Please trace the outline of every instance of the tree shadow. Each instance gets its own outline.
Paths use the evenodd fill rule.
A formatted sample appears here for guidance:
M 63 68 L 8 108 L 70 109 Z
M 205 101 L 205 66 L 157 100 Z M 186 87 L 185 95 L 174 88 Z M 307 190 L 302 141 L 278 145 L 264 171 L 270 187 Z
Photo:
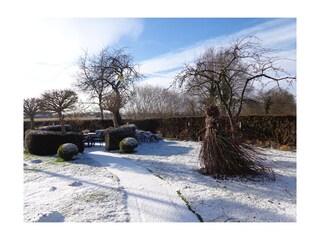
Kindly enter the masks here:
M 138 164 L 134 161 L 131 160 L 133 159 L 127 158 L 121 154 L 117 154 L 113 152 L 107 152 L 107 155 L 105 155 L 105 152 L 102 152 L 98 150 L 99 151 L 92 151 L 87 153 L 89 157 L 93 158 L 99 163 L 100 167 L 115 168 L 116 168 L 123 171 L 130 171 L 135 172 L 141 174 L 149 174 L 149 172 L 145 167 Z
M 184 155 L 188 153 L 193 149 L 191 147 L 179 146 L 178 146 L 176 142 L 172 141 L 161 141 L 157 143 L 144 143 L 140 144 L 136 152 L 134 153 L 137 155 L 143 155 L 162 156 Z M 139 149 L 141 150 L 143 151 L 139 151 Z
M 245 203 L 240 202 L 218 197 L 219 198 L 210 199 L 206 201 L 206 205 L 215 210 L 215 212 L 209 216 L 206 216 L 207 209 L 201 207 L 201 200 L 197 200 L 192 203 L 197 206 L 196 211 L 201 214 L 206 222 L 268 222 L 294 222 L 297 220 L 284 214 L 280 214 L 268 209 L 252 206 Z
M 148 170 L 156 176 L 161 176 L 164 180 L 184 182 L 188 185 L 187 183 L 194 184 L 197 189 L 199 188 L 205 191 L 217 188 L 227 188 L 226 191 L 230 191 L 236 194 L 244 194 L 251 196 L 261 197 L 266 200 L 270 199 L 271 202 L 275 196 L 275 201 L 283 201 L 291 204 L 295 204 L 296 194 L 296 176 L 287 176 L 280 173 L 276 174 L 276 181 L 249 181 L 238 179 L 217 180 L 211 177 L 200 174 L 193 163 L 189 165 L 185 161 L 181 162 L 173 157 L 176 155 L 184 155 L 189 153 L 193 149 L 190 147 L 177 146 L 177 142 L 164 142 L 160 143 L 141 144 L 134 155 L 142 156 L 146 154 L 147 158 L 130 158 L 130 155 L 124 154 L 109 156 L 100 156 L 108 159 L 108 164 L 116 164 L 122 159 L 135 165 L 127 164 L 121 168 L 126 171 L 132 171 L 134 165 L 136 172 L 136 165 L 141 168 L 141 174 L 147 174 Z M 273 221 L 290 222 L 295 221 L 293 217 L 275 213 L 271 210 L 258 208 L 248 203 L 240 203 L 236 201 L 222 199 L 226 212 L 229 205 L 231 213 L 227 214 L 225 218 L 218 216 L 214 219 L 207 219 L 207 221 L 244 221 L 244 218 L 232 216 L 232 209 L 239 209 L 244 208 L 249 211 L 256 212 L 260 215 L 267 214 L 274 216 L 270 218 L 261 218 L 267 221 L 278 219 Z M 270 154 L 265 154 L 265 163 L 271 163 L 281 169 L 285 168 L 292 169 L 296 169 L 296 163 L 290 161 L 278 160 L 271 162 Z M 217 203 L 217 199 L 206 200 L 206 205 L 213 205 Z M 192 208 L 199 211 L 193 207 L 199 205 L 191 203 Z M 171 156 L 172 161 L 166 161 Z M 97 147 L 97 151 L 104 150 Z M 274 157 L 280 157 L 275 154 Z
M 287 176 L 276 172 L 276 181 L 265 178 L 258 178 L 249 180 L 244 178 L 230 177 L 224 180 L 216 179 L 211 176 L 201 174 L 197 168 L 193 165 L 187 165 L 183 163 L 171 161 L 170 162 L 159 159 L 149 159 L 134 159 L 140 166 L 144 166 L 146 168 L 156 176 L 161 176 L 163 179 L 176 182 L 177 181 L 186 183 L 186 187 L 189 183 L 195 185 L 196 188 L 204 188 L 208 189 L 221 188 L 228 186 L 228 190 L 237 193 L 245 192 L 249 194 L 260 195 L 267 197 L 272 197 L 273 194 L 277 194 L 277 199 L 281 201 L 294 201 L 296 194 L 296 176 Z M 294 168 L 294 164 L 292 164 L 291 168 Z
M 81 182 L 85 184 L 91 185 L 97 187 L 105 189 L 110 189 L 115 190 L 115 188 L 93 182 L 78 178 L 68 175 L 63 174 L 50 171 L 39 169 L 35 169 L 34 171 L 49 175 L 49 176 L 54 177 L 60 178 L 66 181 Z

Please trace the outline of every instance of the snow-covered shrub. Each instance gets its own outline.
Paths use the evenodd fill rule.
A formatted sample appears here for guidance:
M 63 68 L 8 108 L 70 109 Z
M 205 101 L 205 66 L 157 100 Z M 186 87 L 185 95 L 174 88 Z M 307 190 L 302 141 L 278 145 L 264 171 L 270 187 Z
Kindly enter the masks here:
M 125 153 L 132 153 L 137 146 L 138 148 L 138 143 L 136 139 L 131 137 L 126 137 L 128 138 L 124 138 L 119 144 L 119 146 L 120 150 L 121 150 Z
M 71 143 L 65 143 L 60 146 L 57 152 L 58 156 L 63 159 L 67 161 L 72 159 L 73 157 L 74 156 L 78 154 L 78 148 L 75 144 Z
M 136 130 L 134 138 L 140 143 L 155 143 L 160 141 L 163 140 L 159 135 L 155 134 L 154 134 L 149 131 Z

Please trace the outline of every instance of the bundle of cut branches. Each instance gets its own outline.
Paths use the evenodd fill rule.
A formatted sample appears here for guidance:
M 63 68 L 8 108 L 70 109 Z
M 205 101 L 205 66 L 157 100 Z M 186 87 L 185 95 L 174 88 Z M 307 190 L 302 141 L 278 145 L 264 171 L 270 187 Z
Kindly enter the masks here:
M 207 115 L 206 120 L 205 133 L 200 153 L 200 163 L 202 167 L 202 172 L 217 178 L 233 177 L 237 176 L 241 177 L 256 176 L 260 175 L 269 177 L 274 176 L 271 168 L 262 165 L 258 152 L 251 147 L 247 145 L 242 144 L 234 139 L 233 137 L 227 136 L 225 132 L 218 130 L 219 114 L 217 106 L 208 106 L 206 113 Z

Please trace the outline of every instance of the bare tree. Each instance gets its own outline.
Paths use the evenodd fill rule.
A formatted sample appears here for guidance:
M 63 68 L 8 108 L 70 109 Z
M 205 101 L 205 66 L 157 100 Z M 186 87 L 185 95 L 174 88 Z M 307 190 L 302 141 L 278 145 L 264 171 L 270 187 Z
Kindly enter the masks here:
M 112 50 L 104 48 L 89 58 L 87 51 L 79 60 L 79 66 L 80 70 L 77 76 L 77 81 L 76 86 L 84 92 L 89 91 L 92 97 L 97 97 L 102 119 L 103 119 L 103 110 L 105 109 L 112 112 L 114 116 L 114 126 L 116 127 L 120 125 L 122 121 L 120 113 L 120 110 L 124 105 L 127 94 L 135 81 L 141 78 L 142 76 L 138 71 L 136 66 L 133 61 L 133 58 L 130 54 L 126 53 L 124 48 Z
M 35 126 L 34 121 L 34 116 L 38 113 L 40 112 L 40 99 L 36 98 L 27 98 L 29 99 L 24 99 L 24 114 L 30 119 L 30 123 L 31 129 L 34 129 Z
M 264 48 L 259 43 L 257 38 L 251 37 L 246 37 L 231 43 L 227 48 L 209 49 L 197 60 L 195 64 L 190 64 L 186 65 L 184 70 L 176 76 L 176 82 L 179 87 L 183 87 L 189 93 L 199 96 L 206 104 L 211 103 L 219 105 L 224 109 L 229 121 L 231 134 L 235 133 L 235 125 L 242 110 L 243 101 L 251 90 L 254 83 L 258 81 L 271 81 L 279 85 L 279 82 L 285 80 L 289 82 L 296 77 L 290 76 L 285 70 L 276 65 L 280 59 L 271 56 L 272 50 Z
M 242 115 L 265 115 L 264 110 L 265 112 L 264 107 L 261 103 L 257 96 L 254 96 L 250 98 L 246 98 L 243 102 L 243 108 L 241 114 Z
M 125 94 L 110 92 L 112 93 L 107 94 L 107 95 L 103 100 L 103 109 L 105 109 L 109 111 L 113 114 L 113 122 L 115 127 L 117 127 L 121 125 L 122 119 L 120 113 L 120 109 L 124 107 L 127 101 L 126 95 Z
M 144 86 L 135 87 L 133 93 L 130 97 L 128 101 L 128 108 L 127 114 L 135 118 L 160 117 L 169 117 L 186 115 L 191 116 L 200 115 L 200 107 L 197 103 L 194 98 L 185 95 L 180 92 L 175 91 L 162 87 L 156 86 L 146 85 Z
M 58 115 L 62 133 L 65 133 L 64 121 L 64 117 L 63 113 L 68 110 L 70 110 L 74 107 L 78 100 L 78 96 L 77 95 L 74 91 L 66 89 L 62 90 L 50 90 L 43 93 L 41 99 L 41 109 L 42 111 L 53 112 L 57 113 Z
M 88 53 L 86 50 L 83 55 L 79 57 L 78 64 L 79 70 L 76 75 L 76 80 L 75 87 L 85 93 L 89 94 L 90 99 L 98 98 L 98 103 L 97 103 L 99 107 L 101 120 L 105 119 L 104 118 L 103 107 L 103 99 L 106 95 L 107 87 L 103 79 L 108 75 L 110 71 L 109 67 L 110 65 L 110 61 L 109 52 L 107 48 L 103 48 L 100 52 L 89 57 Z
M 260 101 L 263 107 L 265 115 L 266 114 L 274 114 L 278 115 L 289 114 L 296 114 L 296 104 L 294 96 L 289 92 L 280 88 L 278 89 L 272 89 L 268 91 L 262 92 L 260 92 L 258 97 L 256 98 L 260 100 Z
M 134 59 L 130 54 L 126 53 L 124 48 L 119 48 L 121 49 L 114 50 L 110 57 L 111 61 L 110 71 L 110 75 L 104 79 L 105 82 L 109 88 L 109 93 L 106 98 L 110 97 L 112 99 L 111 102 L 117 101 L 117 103 L 112 105 L 113 106 L 112 111 L 109 109 L 113 115 L 114 126 L 117 127 L 122 124 L 122 119 L 120 114 L 120 110 L 125 104 L 126 100 L 129 96 L 130 90 L 133 86 L 133 83 L 144 76 L 138 72 L 137 67 L 134 63 Z
M 243 100 L 243 110 L 241 115 L 270 115 L 268 114 L 277 115 L 296 115 L 296 103 L 295 96 L 287 90 L 280 88 L 273 88 L 268 90 L 261 89 L 255 94 L 249 98 Z

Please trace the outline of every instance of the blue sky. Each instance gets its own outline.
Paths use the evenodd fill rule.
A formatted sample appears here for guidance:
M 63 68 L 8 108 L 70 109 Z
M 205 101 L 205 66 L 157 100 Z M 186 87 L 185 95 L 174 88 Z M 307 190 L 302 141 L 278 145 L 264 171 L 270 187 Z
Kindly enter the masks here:
M 271 20 L 272 19 L 242 18 L 150 18 L 150 19 L 143 19 L 144 29 L 139 38 L 140 41 L 129 41 L 126 39 L 121 39 L 120 44 L 130 47 L 136 54 L 136 58 L 138 61 L 147 59 L 167 52 L 174 51 L 177 49 L 187 47 L 192 44 L 207 39 L 224 35 L 228 35 L 243 29 L 251 27 L 257 24 Z
M 202 54 L 206 48 L 226 46 L 231 41 L 245 36 L 252 35 L 259 37 L 262 41 L 262 46 L 278 49 L 277 55 L 290 59 L 280 64 L 291 73 L 296 74 L 296 18 L 282 18 L 278 19 L 272 18 L 132 18 L 124 19 L 118 18 L 114 19 L 110 18 L 37 18 L 30 21 L 27 31 L 28 35 L 25 42 L 29 56 L 24 81 L 24 97 L 37 97 L 45 90 L 50 89 L 69 88 L 74 80 L 74 75 L 77 70 L 76 61 L 86 48 L 91 54 L 105 46 L 127 47 L 128 52 L 132 53 L 136 62 L 140 67 L 140 71 L 147 77 L 138 84 L 149 84 L 167 87 L 171 84 L 174 77 L 181 69 L 184 63 L 190 63 Z M 295 93 L 295 86 L 290 90 Z

